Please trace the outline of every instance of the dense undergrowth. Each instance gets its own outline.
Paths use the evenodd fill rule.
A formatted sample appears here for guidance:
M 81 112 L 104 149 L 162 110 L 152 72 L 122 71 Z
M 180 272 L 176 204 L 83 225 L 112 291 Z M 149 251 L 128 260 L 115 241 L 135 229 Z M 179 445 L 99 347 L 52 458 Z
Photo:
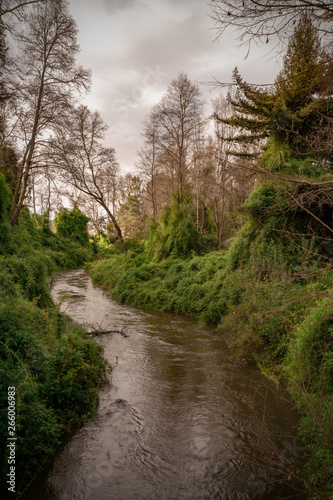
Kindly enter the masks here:
M 195 239 L 195 227 L 188 224 L 175 226 L 168 211 L 165 219 L 152 227 L 150 236 L 145 243 L 127 242 L 127 251 L 116 245 L 102 251 L 102 259 L 88 266 L 93 280 L 112 289 L 113 296 L 123 303 L 134 304 L 145 308 L 196 316 L 201 321 L 215 324 L 228 335 L 235 356 L 241 360 L 254 360 L 267 375 L 278 382 L 284 381 L 301 413 L 299 432 L 307 448 L 307 469 L 301 473 L 305 487 L 313 499 L 330 499 L 333 493 L 333 408 L 333 278 L 332 261 L 319 242 L 327 240 L 327 230 L 316 215 L 319 209 L 321 218 L 332 217 L 332 207 L 312 203 L 310 194 L 317 186 L 308 183 L 276 185 L 270 182 L 264 182 L 254 190 L 241 209 L 246 220 L 229 248 L 223 251 L 203 252 L 202 238 Z M 301 208 L 295 201 L 301 197 L 309 202 Z
M 22 211 L 18 224 L 13 229 L 7 222 L 9 193 L 0 174 L 0 412 L 0 491 L 10 498 L 18 498 L 27 488 L 36 475 L 55 452 L 62 436 L 80 425 L 95 411 L 98 391 L 106 376 L 106 366 L 96 343 L 88 337 L 80 327 L 59 311 L 52 301 L 47 280 L 48 275 L 57 270 L 82 266 L 84 262 L 91 260 L 94 253 L 90 247 L 50 231 L 47 217 L 31 218 L 26 210 Z M 8 387 L 15 387 L 15 430 L 16 444 L 15 455 L 16 481 L 15 494 L 8 492 L 9 455 L 8 440 Z

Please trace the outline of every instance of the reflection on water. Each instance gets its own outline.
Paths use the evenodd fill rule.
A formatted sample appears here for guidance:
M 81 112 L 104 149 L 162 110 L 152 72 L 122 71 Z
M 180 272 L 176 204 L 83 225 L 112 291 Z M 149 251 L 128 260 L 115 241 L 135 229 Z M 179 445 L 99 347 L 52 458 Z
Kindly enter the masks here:
M 75 435 L 58 455 L 48 477 L 35 488 L 27 498 L 66 500 L 196 500 L 277 499 L 284 495 L 290 498 L 302 498 L 285 484 L 280 485 L 281 470 L 296 464 L 300 451 L 295 436 L 297 416 L 290 403 L 283 399 L 284 394 L 254 368 L 242 366 L 230 361 L 225 340 L 210 328 L 198 325 L 194 320 L 170 314 L 152 313 L 118 304 L 92 283 L 88 275 L 81 270 L 58 273 L 53 289 L 55 299 L 62 302 L 62 309 L 76 320 L 89 325 L 88 330 L 113 330 L 97 338 L 113 370 L 110 383 L 101 393 L 98 413 Z

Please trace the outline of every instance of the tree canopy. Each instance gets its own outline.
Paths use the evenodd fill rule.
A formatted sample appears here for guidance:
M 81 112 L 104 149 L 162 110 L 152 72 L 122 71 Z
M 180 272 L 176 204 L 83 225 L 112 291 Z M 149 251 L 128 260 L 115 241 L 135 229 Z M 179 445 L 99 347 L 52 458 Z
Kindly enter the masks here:
M 249 50 L 253 42 L 258 43 L 268 43 L 272 40 L 277 40 L 283 44 L 287 43 L 294 29 L 295 24 L 303 14 L 310 14 L 315 29 L 319 35 L 324 37 L 323 43 L 327 46 L 331 46 L 333 42 L 333 31 L 332 27 L 333 13 L 333 4 L 324 0 L 295 0 L 291 2 L 290 0 L 211 0 L 210 5 L 212 9 L 212 17 L 215 22 L 218 37 L 222 35 L 227 28 L 235 28 L 241 45 L 248 45 Z

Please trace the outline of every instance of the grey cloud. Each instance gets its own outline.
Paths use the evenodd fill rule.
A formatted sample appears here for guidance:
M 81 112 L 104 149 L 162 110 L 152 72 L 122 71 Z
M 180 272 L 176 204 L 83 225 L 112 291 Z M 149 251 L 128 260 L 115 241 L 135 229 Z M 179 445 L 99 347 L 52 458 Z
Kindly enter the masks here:
M 235 48 L 234 36 L 224 36 L 218 43 L 214 41 L 215 34 L 209 21 L 208 8 L 205 0 L 95 0 L 97 6 L 91 9 L 90 0 L 69 0 L 78 17 L 82 50 L 79 61 L 85 66 L 92 68 L 93 78 L 92 96 L 89 102 L 90 106 L 99 110 L 110 128 L 107 133 L 107 143 L 116 149 L 121 167 L 126 169 L 133 168 L 141 141 L 142 121 L 165 92 L 169 83 L 182 71 L 186 72 L 191 80 L 198 82 L 206 82 L 215 79 L 230 82 L 233 68 L 237 65 L 242 76 L 249 81 L 266 82 L 278 72 L 274 63 L 267 64 L 267 60 L 259 58 L 256 51 L 249 56 L 248 60 L 244 61 L 244 52 Z M 211 92 L 211 87 L 201 85 L 201 91 L 208 104 L 218 91 Z
M 103 4 L 105 8 L 109 11 L 119 10 L 123 10 L 134 7 L 142 3 L 135 0 L 103 0 Z

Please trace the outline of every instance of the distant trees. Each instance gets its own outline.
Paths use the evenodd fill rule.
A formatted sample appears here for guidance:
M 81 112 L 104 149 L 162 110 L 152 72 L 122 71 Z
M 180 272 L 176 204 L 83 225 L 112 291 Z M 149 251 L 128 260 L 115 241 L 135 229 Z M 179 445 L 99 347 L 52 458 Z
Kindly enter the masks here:
M 227 212 L 233 204 L 241 204 L 250 188 L 249 175 L 245 168 L 240 169 L 230 160 L 222 130 L 233 136 L 233 126 L 224 125 L 215 118 L 215 137 L 207 136 L 206 132 L 209 119 L 204 112 L 204 105 L 198 87 L 190 81 L 185 73 L 181 73 L 171 83 L 159 104 L 154 107 L 144 124 L 143 145 L 138 154 L 138 173 L 144 181 L 145 191 L 142 207 L 147 217 L 152 217 L 154 221 L 165 212 L 165 206 L 175 205 L 175 199 L 180 205 L 186 200 L 188 215 L 192 214 L 196 230 L 203 235 L 211 234 L 215 225 L 217 245 L 221 246 L 226 234 L 225 216 Z M 231 105 L 222 97 L 214 103 L 215 113 L 223 111 L 223 116 L 230 119 Z
M 140 239 L 144 237 L 145 227 L 145 215 L 143 211 L 143 200 L 144 196 L 143 185 L 143 180 L 138 176 L 129 173 L 120 180 L 120 194 L 118 214 L 119 221 L 123 229 L 124 236 L 131 238 L 138 238 Z
M 158 130 L 158 116 L 152 112 L 148 119 L 146 119 L 143 125 L 143 131 L 142 135 L 143 139 L 143 144 L 138 153 L 137 168 L 143 181 L 145 182 L 148 201 L 151 205 L 152 211 L 152 217 L 155 222 L 157 218 L 158 200 L 157 201 L 158 191 L 157 187 L 158 181 L 158 174 L 160 171 L 160 166 L 159 164 L 161 160 Z
M 18 79 L 15 83 L 16 90 L 14 98 L 17 123 L 16 127 L 17 141 L 24 144 L 17 185 L 10 213 L 10 224 L 15 225 L 25 200 L 27 193 L 30 176 L 36 162 L 36 153 L 40 154 L 40 148 L 46 136 L 55 124 L 61 120 L 74 98 L 74 93 L 81 89 L 85 89 L 89 84 L 89 72 L 75 65 L 75 57 L 78 50 L 76 24 L 68 12 L 65 3 L 60 0 L 48 1 L 37 5 L 26 18 L 25 31 L 20 31 L 17 38 L 20 49 L 20 55 L 17 59 L 17 73 Z
M 231 207 L 239 206 L 243 202 L 253 186 L 254 175 L 251 168 L 252 165 L 249 159 L 254 155 L 255 148 L 250 143 L 245 145 L 235 140 L 236 132 L 236 128 L 230 120 L 233 114 L 233 107 L 229 99 L 222 94 L 213 101 L 215 137 L 212 162 L 213 168 L 213 180 L 211 184 L 209 193 L 211 201 L 212 212 L 216 229 L 216 240 L 220 248 L 227 231 L 227 214 Z M 233 155 L 238 154 L 236 162 Z

